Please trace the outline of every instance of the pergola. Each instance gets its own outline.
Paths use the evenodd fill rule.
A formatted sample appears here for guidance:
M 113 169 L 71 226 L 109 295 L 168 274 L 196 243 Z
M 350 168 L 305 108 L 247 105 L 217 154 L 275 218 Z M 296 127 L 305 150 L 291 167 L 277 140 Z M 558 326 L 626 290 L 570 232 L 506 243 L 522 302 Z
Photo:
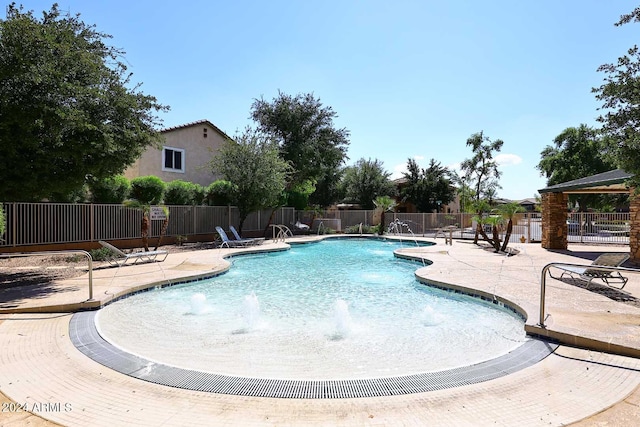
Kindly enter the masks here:
M 632 175 L 620 169 L 614 170 L 547 187 L 538 191 L 542 198 L 542 247 L 548 249 L 567 249 L 568 239 L 567 212 L 568 194 L 588 193 L 608 194 L 621 193 L 630 193 L 634 191 L 624 184 Z M 640 264 L 640 208 L 640 197 L 631 197 L 630 204 L 630 236 L 629 240 L 630 250 L 630 260 L 635 263 Z

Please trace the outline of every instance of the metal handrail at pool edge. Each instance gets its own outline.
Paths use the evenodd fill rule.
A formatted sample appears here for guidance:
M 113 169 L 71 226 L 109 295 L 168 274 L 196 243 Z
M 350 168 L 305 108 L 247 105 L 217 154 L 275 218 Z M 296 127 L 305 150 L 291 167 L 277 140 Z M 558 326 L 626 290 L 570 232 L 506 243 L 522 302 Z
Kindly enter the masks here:
M 30 252 L 8 253 L 0 254 L 0 258 L 24 257 L 29 256 L 40 256 L 63 255 L 80 254 L 86 257 L 88 261 L 88 267 L 89 293 L 89 297 L 87 301 L 93 301 L 93 292 L 92 269 L 92 257 L 90 253 L 86 251 L 82 250 L 68 250 L 66 251 L 52 251 L 34 252 Z
M 541 277 L 540 307 L 538 327 L 546 328 L 545 322 L 545 302 L 546 280 L 547 273 L 551 267 L 566 266 L 583 268 L 591 270 L 612 271 L 623 271 L 636 273 L 640 273 L 640 269 L 636 269 L 623 267 L 603 266 L 568 263 L 564 262 L 553 262 L 544 266 L 542 270 Z

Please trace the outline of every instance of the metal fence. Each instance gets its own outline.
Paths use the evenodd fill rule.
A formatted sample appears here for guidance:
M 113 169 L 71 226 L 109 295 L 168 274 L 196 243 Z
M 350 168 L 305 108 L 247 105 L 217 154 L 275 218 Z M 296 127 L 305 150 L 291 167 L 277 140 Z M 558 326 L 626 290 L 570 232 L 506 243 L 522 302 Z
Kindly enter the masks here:
M 604 243 L 629 244 L 630 224 L 630 213 L 588 213 L 573 213 L 568 215 L 567 225 L 568 229 L 568 241 L 574 243 Z
M 476 225 L 473 220 L 474 214 L 458 213 L 454 214 L 434 213 L 387 213 L 384 220 L 387 225 L 397 221 L 403 225 L 393 230 L 405 234 L 426 237 L 441 236 L 445 230 L 447 234 L 451 233 L 452 237 L 458 239 L 474 239 Z M 344 231 L 359 224 L 370 225 L 379 222 L 379 218 L 375 218 L 374 211 L 356 211 L 352 210 L 344 211 L 329 210 L 331 211 L 316 212 L 314 217 L 310 212 L 301 211 L 297 212 L 297 219 L 310 225 L 316 231 L 320 222 L 326 227 L 335 229 L 337 231 Z M 516 214 L 513 219 L 512 239 L 520 239 L 523 235 L 526 242 L 540 242 L 542 237 L 541 216 L 540 212 Z M 500 235 L 504 238 L 505 230 L 503 225 Z
M 3 203 L 7 225 L 5 235 L 0 237 L 0 247 L 83 242 L 102 240 L 133 239 L 139 238 L 141 234 L 142 209 L 122 205 L 102 204 L 19 203 Z M 209 234 L 214 232 L 216 226 L 220 225 L 227 228 L 231 225 L 239 227 L 239 211 L 234 207 L 188 206 L 169 206 L 169 221 L 166 236 Z M 280 208 L 271 216 L 271 211 L 256 212 L 248 216 L 243 225 L 243 230 L 251 232 L 260 232 L 266 228 L 270 219 L 278 223 L 289 224 L 294 222 L 295 212 L 293 208 Z M 162 225 L 162 221 L 151 221 L 150 236 L 159 236 Z
M 83 242 L 102 240 L 135 239 L 140 237 L 142 209 L 120 205 L 100 204 L 4 203 L 4 208 L 7 224 L 5 235 L 0 237 L 0 247 Z M 309 224 L 313 233 L 321 228 L 343 232 L 352 227 L 356 231 L 360 225 L 372 225 L 378 223 L 379 219 L 372 210 L 355 210 L 297 211 L 292 208 L 284 207 L 273 212 L 269 211 L 256 212 L 248 216 L 243 225 L 243 231 L 260 235 L 271 224 L 282 224 L 291 228 L 298 221 Z M 570 243 L 600 243 L 629 244 L 630 217 L 628 213 L 576 213 L 567 215 L 568 238 Z M 217 224 L 227 229 L 230 225 L 239 226 L 239 213 L 236 207 L 186 206 L 169 206 L 168 236 L 188 236 L 213 233 Z M 472 214 L 416 213 L 385 213 L 385 224 L 397 221 L 404 224 L 400 232 L 433 238 L 444 230 L 457 239 L 474 238 L 475 225 Z M 528 242 L 539 242 L 542 236 L 541 213 L 522 213 L 515 215 L 513 223 L 512 241 L 523 238 Z M 151 237 L 159 235 L 162 221 L 151 221 Z M 502 227 L 501 235 L 506 231 Z

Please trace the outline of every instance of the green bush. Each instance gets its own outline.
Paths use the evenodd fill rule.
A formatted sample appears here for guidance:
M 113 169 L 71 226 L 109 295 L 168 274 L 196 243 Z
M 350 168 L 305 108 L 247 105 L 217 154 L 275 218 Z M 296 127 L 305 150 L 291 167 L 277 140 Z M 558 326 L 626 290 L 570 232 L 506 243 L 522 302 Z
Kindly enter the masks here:
M 115 176 L 109 177 L 100 180 L 96 180 L 91 183 L 89 187 L 91 192 L 91 201 L 94 203 L 117 204 L 123 203 L 129 195 L 131 185 L 128 179 L 120 174 Z
M 368 225 L 362 225 L 362 233 L 365 234 L 376 234 L 377 232 L 377 227 Z M 345 229 L 345 233 L 348 234 L 359 234 L 360 232 L 360 226 L 359 224 L 357 225 L 350 226 L 346 228 Z
M 0 241 L 2 241 L 2 236 L 4 235 L 6 228 L 6 219 L 4 213 L 2 204 L 0 204 Z
M 235 190 L 235 186 L 229 181 L 223 180 L 216 180 L 207 187 L 205 191 L 205 201 L 207 205 L 212 206 L 225 206 L 231 204 L 232 196 Z
M 104 248 L 95 249 L 90 251 L 91 258 L 95 261 L 105 261 L 112 258 L 114 255 L 110 249 L 106 248 L 102 247 Z
M 199 184 L 194 183 L 194 196 L 192 204 L 195 205 L 200 205 L 204 204 L 206 192 L 206 188 L 203 186 Z
M 174 180 L 167 184 L 164 196 L 164 203 L 168 205 L 193 205 L 201 203 L 197 199 L 198 197 L 197 184 L 181 180 Z
M 138 177 L 131 180 L 131 186 L 130 197 L 142 204 L 159 204 L 163 199 L 166 184 L 159 178 L 155 176 L 144 176 L 142 177 Z

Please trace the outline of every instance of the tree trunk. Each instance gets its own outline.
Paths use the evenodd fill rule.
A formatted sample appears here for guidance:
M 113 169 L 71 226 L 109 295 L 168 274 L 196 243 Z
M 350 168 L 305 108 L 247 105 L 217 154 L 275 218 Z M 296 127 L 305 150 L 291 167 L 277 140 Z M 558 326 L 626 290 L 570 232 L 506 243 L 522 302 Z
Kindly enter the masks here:
M 149 246 L 148 242 L 150 223 L 149 217 L 145 214 L 143 212 L 143 216 L 141 222 L 141 233 L 142 243 L 145 251 L 149 251 Z
M 509 218 L 505 235 L 505 239 L 502 245 L 501 250 L 501 251 L 505 252 L 511 236 L 513 227 L 513 220 Z
M 492 236 L 493 238 L 491 242 L 490 242 L 494 248 L 496 253 L 500 251 L 500 246 L 499 233 L 497 225 L 493 225 L 492 228 Z
M 268 231 L 269 227 L 272 223 L 273 217 L 275 213 L 278 208 L 273 208 L 271 212 L 265 228 L 263 231 L 263 236 L 268 236 Z M 242 229 L 240 225 L 239 233 L 241 233 Z
M 382 236 L 384 234 L 385 220 L 385 214 L 384 210 L 382 210 L 381 215 L 381 220 L 379 229 L 378 234 Z
M 161 246 L 161 242 L 165 234 L 168 227 L 169 221 L 168 217 L 166 217 L 162 225 L 159 237 L 158 238 L 157 244 L 153 251 L 156 251 Z

